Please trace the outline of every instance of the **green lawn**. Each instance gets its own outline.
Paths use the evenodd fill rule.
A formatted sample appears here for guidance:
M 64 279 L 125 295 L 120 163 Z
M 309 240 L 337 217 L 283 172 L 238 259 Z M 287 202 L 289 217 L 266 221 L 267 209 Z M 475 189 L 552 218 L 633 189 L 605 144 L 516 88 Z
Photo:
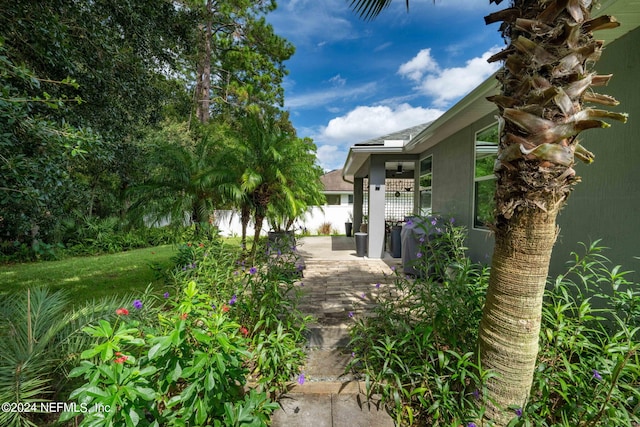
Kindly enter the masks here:
M 40 286 L 49 286 L 53 289 L 67 289 L 71 292 L 73 300 L 78 302 L 104 296 L 142 292 L 150 283 L 160 287 L 164 284 L 157 277 L 151 266 L 156 265 L 165 268 L 171 265 L 170 258 L 176 253 L 176 248 L 172 244 L 158 247 L 133 250 L 120 253 L 86 257 L 78 257 L 55 261 L 19 264 L 0 266 L 0 294 L 29 287 Z

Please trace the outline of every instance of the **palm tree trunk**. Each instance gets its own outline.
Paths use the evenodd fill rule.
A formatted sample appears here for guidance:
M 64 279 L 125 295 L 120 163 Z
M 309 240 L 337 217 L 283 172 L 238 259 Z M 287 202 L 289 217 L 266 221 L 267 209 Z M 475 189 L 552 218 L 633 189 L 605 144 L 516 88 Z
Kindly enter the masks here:
M 556 221 L 557 209 L 547 212 L 535 208 L 520 211 L 505 228 L 496 232 L 496 242 L 492 263 L 492 270 L 479 335 L 479 347 L 483 369 L 491 369 L 498 373 L 499 377 L 490 379 L 486 385 L 488 394 L 484 400 L 487 405 L 486 416 L 501 425 L 505 425 L 515 416 L 515 412 L 505 407 L 511 405 L 522 409 L 530 392 L 537 355 L 543 297 L 552 249 L 557 235 Z
M 258 243 L 265 215 L 259 212 L 261 210 L 257 209 L 254 215 L 255 229 L 254 236 L 252 246 L 251 255 L 252 259 L 255 259 L 255 256 L 257 252 Z
M 246 203 L 241 205 L 241 225 L 242 227 L 241 244 L 243 251 L 246 250 L 246 241 L 247 229 L 248 223 L 250 219 L 250 208 Z

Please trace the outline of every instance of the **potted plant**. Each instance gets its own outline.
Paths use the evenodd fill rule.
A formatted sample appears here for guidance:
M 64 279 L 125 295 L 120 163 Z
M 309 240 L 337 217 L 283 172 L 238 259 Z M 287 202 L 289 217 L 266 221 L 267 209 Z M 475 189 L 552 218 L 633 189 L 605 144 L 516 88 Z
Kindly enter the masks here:
M 353 228 L 353 216 L 352 212 L 349 212 L 348 215 L 348 220 L 349 221 L 345 222 L 345 230 L 347 238 L 352 236 Z
M 368 216 L 366 215 L 363 216 L 362 224 L 360 225 L 360 229 L 359 231 L 363 233 L 367 233 L 368 231 Z

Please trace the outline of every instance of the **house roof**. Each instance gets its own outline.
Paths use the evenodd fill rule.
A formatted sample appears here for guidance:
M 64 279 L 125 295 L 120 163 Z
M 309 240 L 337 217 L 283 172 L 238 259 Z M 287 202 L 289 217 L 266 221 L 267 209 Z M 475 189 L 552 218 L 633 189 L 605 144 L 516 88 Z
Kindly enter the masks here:
M 428 122 L 395 132 L 382 136 L 378 137 L 362 142 L 354 144 L 357 146 L 384 146 L 386 141 L 388 146 L 388 143 L 394 141 L 406 141 L 410 140 L 417 135 L 428 126 L 432 122 Z
M 352 193 L 353 191 L 353 186 L 342 179 L 342 169 L 338 169 L 329 172 L 321 176 L 320 179 L 324 187 L 324 192 L 339 192 L 343 193 L 347 192 Z
M 496 94 L 498 90 L 497 82 L 494 74 L 482 83 L 456 104 L 433 122 L 406 129 L 395 133 L 355 144 L 350 148 L 342 174 L 343 178 L 348 181 L 352 181 L 356 174 L 367 161 L 372 154 L 419 154 L 447 138 L 459 130 L 469 125 L 496 110 L 495 105 L 486 100 L 488 96 Z M 618 28 L 598 31 L 596 37 L 610 43 L 630 32 L 640 26 L 640 0 L 601 0 L 599 9 L 595 10 L 593 16 L 608 15 L 615 16 L 621 24 Z M 410 133 L 421 126 L 422 130 L 417 135 Z M 394 135 L 399 137 L 394 140 Z

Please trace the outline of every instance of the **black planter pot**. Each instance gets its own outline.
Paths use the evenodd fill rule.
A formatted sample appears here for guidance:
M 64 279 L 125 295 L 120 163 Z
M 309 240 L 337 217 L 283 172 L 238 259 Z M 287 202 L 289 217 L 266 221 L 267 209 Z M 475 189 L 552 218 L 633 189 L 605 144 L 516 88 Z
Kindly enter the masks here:
M 345 225 L 346 236 L 351 238 L 353 229 L 353 224 L 350 222 L 346 222 Z

